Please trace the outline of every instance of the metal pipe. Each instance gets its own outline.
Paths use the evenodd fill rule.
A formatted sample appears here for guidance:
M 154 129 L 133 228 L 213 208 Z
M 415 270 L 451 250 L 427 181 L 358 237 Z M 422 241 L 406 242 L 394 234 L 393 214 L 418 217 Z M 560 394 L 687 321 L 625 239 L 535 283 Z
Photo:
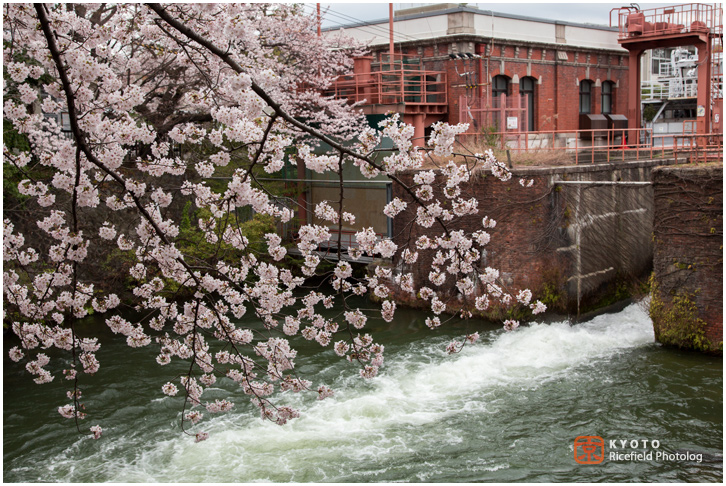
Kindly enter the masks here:
M 319 38 L 321 35 L 321 10 L 320 3 L 317 3 L 317 34 Z
M 630 181 L 561 181 L 553 181 L 553 184 L 578 185 L 652 185 L 652 182 Z
M 314 179 L 298 178 L 292 179 L 268 178 L 260 177 L 255 179 L 261 181 L 294 182 L 315 183 L 336 184 L 336 185 L 340 184 L 340 180 L 330 180 Z M 343 184 L 350 184 L 373 185 L 377 184 L 382 185 L 391 185 L 393 181 L 375 180 L 344 180 Z M 232 178 L 218 177 L 213 177 L 209 179 L 230 179 Z
M 394 40 L 393 31 L 394 27 L 393 18 L 393 3 L 389 3 L 389 60 L 390 70 L 393 70 L 394 48 Z

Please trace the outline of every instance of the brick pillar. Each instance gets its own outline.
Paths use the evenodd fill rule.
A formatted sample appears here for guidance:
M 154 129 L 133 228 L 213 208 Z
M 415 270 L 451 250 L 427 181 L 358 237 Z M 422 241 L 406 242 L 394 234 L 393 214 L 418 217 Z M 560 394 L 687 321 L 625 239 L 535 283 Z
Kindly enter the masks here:
M 591 104 L 592 114 L 602 114 L 602 87 L 598 80 L 593 84 L 592 95 L 593 98 Z
M 519 77 L 515 74 L 510 83 L 511 95 L 517 97 L 520 93 L 520 86 Z

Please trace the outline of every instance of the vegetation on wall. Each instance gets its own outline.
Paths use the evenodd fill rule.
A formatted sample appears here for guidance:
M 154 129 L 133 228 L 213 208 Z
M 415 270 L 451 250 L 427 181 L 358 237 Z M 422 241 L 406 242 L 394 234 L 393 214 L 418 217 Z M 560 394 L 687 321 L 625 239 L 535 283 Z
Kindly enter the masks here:
M 707 323 L 698 316 L 698 308 L 695 302 L 695 295 L 684 291 L 680 291 L 670 298 L 664 297 L 656 284 L 652 282 L 652 290 L 649 314 L 653 322 L 656 340 L 664 345 L 710 353 L 722 353 L 723 342 L 713 343 L 706 336 Z

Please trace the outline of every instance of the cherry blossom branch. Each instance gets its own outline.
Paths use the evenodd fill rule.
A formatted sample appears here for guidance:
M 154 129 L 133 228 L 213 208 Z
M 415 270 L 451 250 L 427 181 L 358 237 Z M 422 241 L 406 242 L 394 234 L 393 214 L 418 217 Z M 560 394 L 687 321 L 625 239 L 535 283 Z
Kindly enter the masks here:
M 45 11 L 45 4 L 34 4 L 41 26 L 43 32 L 47 41 L 49 50 L 58 70 L 58 75 L 61 81 L 63 89 L 66 95 L 68 112 L 71 129 L 79 149 L 80 149 L 89 161 L 101 169 L 116 181 L 120 186 L 125 188 L 125 182 L 119 175 L 102 163 L 88 147 L 78 124 L 78 117 L 74 101 L 75 97 L 71 84 L 63 65 L 57 45 L 55 41 L 54 35 L 50 28 L 50 23 Z M 131 195 L 139 211 L 154 228 L 158 236 L 167 244 L 170 244 L 164 233 L 145 209 L 136 195 L 132 193 Z
M 263 89 L 256 82 L 251 81 L 251 89 L 279 116 L 291 125 L 329 145 L 338 152 L 352 158 L 360 160 L 380 171 L 386 171 L 383 167 L 376 163 L 341 144 L 312 127 L 301 122 L 291 116 Z M 186 25 L 173 17 L 159 4 L 145 4 L 170 25 L 189 38 L 203 46 L 222 60 L 236 72 L 241 74 L 246 72 L 232 57 L 229 50 L 222 50 Z M 397 177 L 392 174 L 386 174 L 390 179 L 397 183 L 416 201 L 422 206 L 424 205 L 412 190 Z M 436 218 L 444 231 L 449 232 L 446 226 L 440 219 Z
M 229 4 L 132 7 L 121 4 L 94 10 L 91 22 L 82 6 L 63 11 L 62 7 L 5 7 L 29 27 L 19 31 L 17 41 L 29 46 L 29 61 L 9 63 L 8 72 L 21 95 L 5 104 L 7 117 L 20 133 L 27 133 L 37 162 L 53 171 L 52 194 L 43 181 L 27 180 L 19 186 L 19 193 L 34 196 L 43 208 L 52 205 L 57 194 L 71 193 L 70 207 L 64 198 L 38 226 L 53 239 L 46 258 L 59 264 L 49 277 L 33 249 L 24 250 L 24 235 L 14 235 L 11 220 L 5 222 L 5 247 L 12 268 L 5 273 L 5 297 L 20 310 L 13 328 L 26 349 L 54 346 L 72 351 L 88 373 L 98 366 L 87 358 L 95 344 L 76 339 L 74 321 L 83 317 L 88 300 L 99 314 L 118 306 L 121 300 L 111 293 L 102 301 L 94 297 L 91 269 L 101 252 L 122 250 L 124 271 L 133 278 L 130 292 L 143 315 L 133 324 L 116 313 L 105 323 L 134 347 L 150 345 L 156 330 L 159 365 L 177 358 L 190 361 L 188 372 L 181 379 L 186 391 L 181 428 L 188 431 L 187 406 L 204 405 L 211 413 L 229 408 L 229 403 L 203 403 L 200 394 L 220 376 L 234 380 L 267 418 L 282 424 L 298 412 L 272 402 L 268 396 L 276 390 L 303 391 L 312 387 L 294 371 L 295 350 L 286 336 L 300 335 L 326 348 L 339 334 L 343 339 L 332 346 L 335 353 L 361 365 L 360 375 L 373 378 L 383 362 L 382 349 L 363 329 L 368 318 L 394 319 L 394 288 L 415 293 L 413 278 L 404 266 L 415 264 L 419 250 L 434 258 L 417 264 L 431 270 L 426 285 L 417 290 L 438 317 L 453 294 L 461 297 L 463 319 L 476 294 L 506 301 L 494 269 L 480 269 L 480 250 L 489 240 L 487 232 L 456 229 L 462 219 L 478 213 L 478 202 L 466 187 L 480 161 L 502 180 L 508 174 L 492 156 L 476 154 L 445 164 L 438 161 L 452 155 L 451 146 L 461 126 L 434 125 L 427 149 L 412 146 L 413 129 L 394 116 L 380 124 L 381 132 L 362 127 L 352 109 L 310 90 L 323 89 L 350 65 L 342 52 L 328 49 L 294 8 L 280 5 L 268 10 Z M 393 269 L 380 266 L 364 278 L 353 277 L 352 263 L 343 261 L 343 220 L 355 226 L 351 214 L 344 212 L 346 186 L 343 175 L 345 163 L 356 165 L 365 178 L 383 174 L 405 194 L 386 205 L 383 214 L 392 218 L 407 208 L 413 216 L 395 236 L 408 240 L 400 246 L 389 239 L 379 239 L 372 227 L 360 229 L 347 253 L 350 258 L 399 256 L 405 263 Z M 275 187 L 257 175 L 280 173 L 295 149 L 299 164 L 316 173 L 337 173 L 338 207 L 325 201 L 314 206 L 315 222 L 301 225 L 294 241 L 304 260 L 294 269 L 280 263 L 288 249 L 272 226 L 248 225 L 256 236 L 261 228 L 265 242 L 254 242 L 235 211 L 247 208 L 283 224 L 293 219 L 292 207 L 278 205 Z M 72 140 L 25 108 L 37 98 L 30 85 L 47 72 L 55 79 L 44 87 L 51 96 L 41 103 L 45 114 L 68 108 Z M 371 294 L 381 299 L 380 315 L 353 308 L 352 298 Z M 39 383 L 52 380 L 44 353 L 27 365 Z M 318 264 L 329 258 L 315 250 L 337 241 L 338 263 L 332 271 Z M 226 165 L 235 172 L 221 189 L 214 172 Z M 73 404 L 58 410 L 70 419 L 81 407 L 77 388 Z M 394 141 L 394 150 L 386 154 L 376 149 L 384 135 Z M 104 219 L 109 210 L 118 212 L 124 232 Z M 433 234 L 415 239 L 414 229 L 434 227 Z M 41 324 L 64 319 L 54 308 L 66 311 L 64 327 Z M 420 170 L 427 156 L 440 172 Z M 9 354 L 13 362 L 23 359 L 22 351 L 14 347 Z M 15 162 L 20 168 L 28 164 L 31 155 L 20 155 Z M 173 397 L 176 386 L 168 382 L 161 391 Z M 81 265 L 91 242 L 94 260 Z M 179 201 L 199 210 L 179 212 Z M 343 305 L 333 317 L 321 310 Z M 93 29 L 96 20 L 109 23 L 104 29 Z M 319 399 L 333 391 L 321 385 Z M 402 173 L 415 170 L 413 184 Z M 282 56 L 274 45 L 291 47 Z M 456 353 L 464 343 L 458 343 L 449 348 Z M 256 322 L 238 321 L 245 315 Z M 40 324 L 27 323 L 34 315 Z M 322 142 L 331 148 L 321 153 Z

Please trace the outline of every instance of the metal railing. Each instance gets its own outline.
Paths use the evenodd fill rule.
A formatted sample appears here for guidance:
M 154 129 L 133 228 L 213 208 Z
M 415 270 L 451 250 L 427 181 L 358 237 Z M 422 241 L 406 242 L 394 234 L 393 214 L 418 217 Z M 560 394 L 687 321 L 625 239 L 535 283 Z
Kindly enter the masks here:
M 502 95 L 489 98 L 478 97 L 471 101 L 464 95 L 459 96 L 459 119 L 470 123 L 477 127 L 485 127 L 489 126 L 496 127 L 500 130 L 504 128 L 522 130 L 527 129 L 528 112 L 527 95 Z
M 668 97 L 668 87 L 665 83 L 658 81 L 641 81 L 641 101 L 647 101 L 667 99 Z
M 409 69 L 419 69 L 421 66 L 421 57 L 417 55 L 394 53 L 392 57 L 389 52 L 381 52 L 379 64 L 380 66 L 379 71 L 386 71 L 398 69 L 402 66 L 406 67 Z
M 419 105 L 447 105 L 447 81 L 445 72 L 414 69 L 407 69 L 400 67 L 394 70 L 360 73 L 339 77 L 330 89 L 326 90 L 325 94 L 340 99 L 346 99 L 352 102 L 363 102 L 367 104 L 397 104 L 401 103 Z
M 359 246 L 355 237 L 356 231 L 344 230 L 339 231 L 335 228 L 329 227 L 328 229 L 331 236 L 328 240 L 321 245 L 322 246 L 334 250 L 338 248 L 338 240 L 340 236 L 340 242 L 341 248 L 358 248 Z M 385 234 L 376 233 L 377 241 L 387 238 Z
M 723 133 L 698 134 L 690 133 L 682 134 L 674 136 L 677 142 L 673 152 L 676 163 L 682 157 L 684 162 L 694 163 L 698 162 L 723 161 Z
M 619 128 L 617 129 L 601 129 L 566 131 L 505 132 L 467 133 L 459 135 L 457 140 L 465 146 L 472 147 L 475 152 L 485 148 L 514 152 L 515 154 L 528 153 L 559 152 L 573 158 L 575 164 L 615 161 L 619 160 L 647 158 L 664 158 L 674 153 L 690 153 L 698 147 L 702 148 L 699 153 L 715 154 L 720 146 L 723 150 L 723 136 L 720 137 L 720 145 L 716 142 L 707 145 L 702 142 L 698 145 L 693 141 L 706 137 L 718 138 L 715 134 L 709 135 L 679 134 L 654 134 L 652 128 Z
M 350 248 L 360 248 L 355 237 L 356 231 L 352 231 L 344 230 L 340 231 L 331 227 L 327 227 L 331 236 L 328 240 L 321 243 L 316 251 L 320 252 L 320 256 L 328 257 L 337 253 L 338 249 L 338 241 L 340 237 L 340 250 L 346 250 Z M 380 241 L 385 239 L 389 239 L 389 236 L 381 233 L 376 233 L 376 241 Z
M 612 13 L 617 13 L 617 25 L 620 39 L 668 35 L 683 33 L 703 33 L 722 34 L 722 8 L 707 4 L 682 4 L 643 10 L 638 10 L 633 7 L 623 7 L 612 9 L 610 13 L 610 25 L 614 26 Z
M 661 77 L 671 77 L 675 75 L 673 67 L 667 59 L 664 63 L 662 59 L 659 65 L 659 71 L 658 75 Z
M 356 232 L 352 231 L 343 230 L 339 231 L 335 229 L 329 227 L 329 232 L 331 236 L 325 243 L 325 246 L 329 249 L 337 249 L 338 245 L 338 241 L 340 238 L 340 248 L 357 248 L 358 246 L 355 236 Z
M 697 79 L 685 79 L 683 80 L 675 78 L 657 81 L 641 81 L 641 101 L 655 100 L 676 99 L 697 98 L 698 83 Z

